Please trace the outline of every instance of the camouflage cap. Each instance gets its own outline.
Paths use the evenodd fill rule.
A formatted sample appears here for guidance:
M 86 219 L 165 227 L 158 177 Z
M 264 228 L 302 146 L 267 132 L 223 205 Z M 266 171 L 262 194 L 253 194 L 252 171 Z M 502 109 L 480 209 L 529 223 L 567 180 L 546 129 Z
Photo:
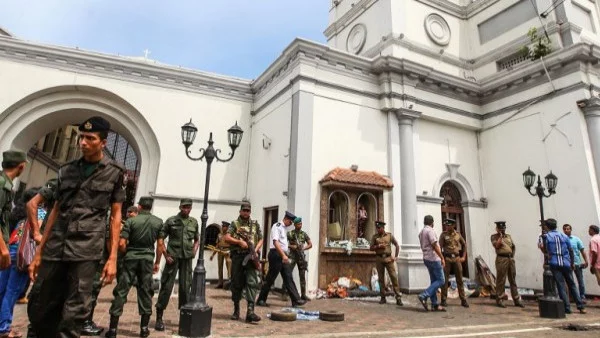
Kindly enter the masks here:
M 193 203 L 192 199 L 188 198 L 184 198 L 180 200 L 180 206 L 189 206 L 193 205 Z
M 251 204 L 249 202 L 245 202 L 241 204 L 240 210 L 251 210 Z
M 109 131 L 111 126 L 109 122 L 103 118 L 98 116 L 95 116 L 88 119 L 79 125 L 78 130 L 84 132 L 102 132 Z
M 2 153 L 2 162 L 10 162 L 15 163 L 28 162 L 27 157 L 27 156 L 24 152 L 15 150 L 9 150 Z

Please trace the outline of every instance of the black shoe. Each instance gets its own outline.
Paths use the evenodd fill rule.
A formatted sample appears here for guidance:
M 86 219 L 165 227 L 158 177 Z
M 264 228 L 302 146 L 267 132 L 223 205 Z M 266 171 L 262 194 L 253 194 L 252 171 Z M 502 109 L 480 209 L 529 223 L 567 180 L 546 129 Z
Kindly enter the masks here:
M 239 302 L 235 302 L 237 303 L 234 303 L 234 311 L 232 315 L 230 317 L 231 320 L 239 320 L 240 316 L 240 307 Z
M 106 332 L 105 337 L 108 338 L 116 338 L 117 336 L 117 329 L 110 329 Z
M 144 337 L 144 338 L 149 336 L 150 335 L 150 331 L 148 327 L 147 326 L 145 327 L 141 327 L 140 330 L 140 337 Z
M 469 308 L 469 305 L 467 301 L 465 300 L 461 300 L 461 306 L 466 307 L 464 308 Z
M 159 331 L 163 331 L 165 330 L 165 326 L 162 318 L 164 310 L 160 309 L 157 308 L 155 328 L 155 330 Z
M 305 295 L 303 295 L 302 294 L 301 299 L 306 301 L 307 302 L 311 301 L 310 298 L 309 298 Z
M 246 316 L 245 320 L 247 323 L 258 322 L 261 320 L 261 317 L 257 315 L 253 312 L 248 312 Z
M 86 320 L 82 329 L 81 334 L 83 336 L 99 336 L 104 330 L 105 329 L 99 327 L 91 320 Z
M 222 289 L 223 288 L 223 284 L 216 284 L 218 285 L 214 288 L 218 289 Z
M 396 305 L 399 306 L 403 306 L 403 303 L 401 298 L 397 298 L 396 301 Z
M 442 300 L 439 305 L 444 306 L 442 307 L 447 307 L 447 302 L 446 300 Z
M 262 300 L 258 300 L 256 303 L 257 306 L 265 307 L 269 307 L 269 305 L 265 302 L 267 301 Z
M 425 311 L 429 311 L 429 308 L 427 304 L 427 298 L 420 296 L 418 296 L 418 299 L 422 305 L 425 310 Z
M 381 297 L 379 303 L 380 304 L 385 304 L 387 303 L 386 298 L 387 297 Z
M 525 307 L 523 303 L 519 301 L 518 301 L 513 304 L 517 307 L 525 308 L 523 307 Z

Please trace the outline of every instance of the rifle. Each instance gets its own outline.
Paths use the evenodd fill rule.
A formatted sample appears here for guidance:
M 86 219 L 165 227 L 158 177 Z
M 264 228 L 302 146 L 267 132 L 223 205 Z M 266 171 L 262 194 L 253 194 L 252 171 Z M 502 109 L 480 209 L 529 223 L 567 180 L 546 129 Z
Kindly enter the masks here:
M 242 264 L 244 267 L 249 263 L 247 262 L 252 261 L 254 268 L 260 271 L 261 269 L 261 264 L 258 256 L 255 250 L 254 244 L 252 242 L 249 238 L 250 236 L 247 234 L 240 232 L 238 233 L 241 239 L 247 243 L 249 252 L 244 258 Z
M 308 270 L 308 265 L 306 261 L 305 254 L 303 248 L 298 242 L 296 238 L 289 244 L 296 246 L 295 247 L 297 248 L 294 249 L 290 248 L 290 250 L 294 255 L 299 270 Z
M 206 245 L 206 248 L 210 250 L 218 253 L 224 255 L 228 255 L 230 254 L 229 250 L 223 250 L 219 249 L 212 245 Z

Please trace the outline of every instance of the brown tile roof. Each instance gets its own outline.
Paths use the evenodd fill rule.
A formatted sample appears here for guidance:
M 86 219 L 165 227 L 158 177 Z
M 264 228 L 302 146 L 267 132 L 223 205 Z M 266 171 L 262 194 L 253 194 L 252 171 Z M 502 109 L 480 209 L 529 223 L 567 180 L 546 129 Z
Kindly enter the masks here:
M 376 172 L 370 171 L 353 171 L 352 169 L 340 168 L 339 167 L 332 170 L 321 179 L 320 183 L 331 182 L 335 182 L 349 184 L 354 184 L 374 186 L 386 188 L 392 188 L 393 184 L 390 178 L 384 176 Z

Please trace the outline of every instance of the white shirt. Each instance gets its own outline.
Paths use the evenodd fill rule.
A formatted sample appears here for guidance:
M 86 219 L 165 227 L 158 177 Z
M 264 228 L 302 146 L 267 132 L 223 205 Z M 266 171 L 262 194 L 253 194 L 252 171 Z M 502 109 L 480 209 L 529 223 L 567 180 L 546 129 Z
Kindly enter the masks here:
M 288 244 L 286 227 L 283 222 L 278 222 L 273 224 L 271 229 L 270 238 L 270 249 L 276 249 L 274 243 L 275 240 L 278 241 L 283 252 L 288 252 Z

